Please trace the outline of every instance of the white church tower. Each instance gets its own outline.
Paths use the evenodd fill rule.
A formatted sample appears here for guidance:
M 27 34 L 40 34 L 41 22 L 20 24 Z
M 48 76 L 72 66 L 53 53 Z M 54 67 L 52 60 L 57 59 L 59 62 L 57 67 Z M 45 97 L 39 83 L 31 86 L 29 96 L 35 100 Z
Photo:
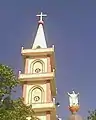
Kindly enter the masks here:
M 56 120 L 56 106 L 53 100 L 53 99 L 56 95 L 55 75 L 55 73 L 56 68 L 55 67 L 54 46 L 53 46 L 49 48 L 47 47 L 46 38 L 44 32 L 44 24 L 43 17 L 48 15 L 46 15 L 42 14 L 42 11 L 40 15 L 36 15 L 39 17 L 38 26 L 36 34 L 33 45 L 31 49 L 24 49 L 22 46 L 21 53 L 23 58 L 24 64 L 24 73 L 19 72 L 19 78 L 22 83 L 22 87 L 24 102 L 27 105 L 32 105 L 32 108 L 36 114 L 37 118 L 41 120 Z

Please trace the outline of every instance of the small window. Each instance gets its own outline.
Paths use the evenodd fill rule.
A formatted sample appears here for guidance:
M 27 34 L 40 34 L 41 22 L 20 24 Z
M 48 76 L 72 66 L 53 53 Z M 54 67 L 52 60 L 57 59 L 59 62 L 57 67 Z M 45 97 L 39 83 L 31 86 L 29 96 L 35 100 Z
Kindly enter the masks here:
M 40 70 L 42 69 L 39 68 L 35 69 L 35 71 L 36 73 L 40 73 L 42 71 Z
M 40 97 L 39 96 L 35 96 L 34 98 L 34 102 L 35 100 L 36 102 L 40 100 Z

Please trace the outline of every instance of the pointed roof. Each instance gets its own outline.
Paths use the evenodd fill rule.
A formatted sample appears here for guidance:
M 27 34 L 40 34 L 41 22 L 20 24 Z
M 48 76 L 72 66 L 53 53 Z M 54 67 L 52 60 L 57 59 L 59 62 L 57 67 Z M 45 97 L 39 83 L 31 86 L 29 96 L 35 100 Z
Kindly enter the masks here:
M 35 15 L 41 18 L 40 19 L 38 22 L 38 27 L 36 35 L 34 41 L 32 48 L 32 49 L 41 48 L 47 48 L 47 46 L 44 32 L 43 25 L 44 25 L 43 18 L 43 17 L 48 15 L 44 14 L 43 15 L 42 11 L 40 15 Z

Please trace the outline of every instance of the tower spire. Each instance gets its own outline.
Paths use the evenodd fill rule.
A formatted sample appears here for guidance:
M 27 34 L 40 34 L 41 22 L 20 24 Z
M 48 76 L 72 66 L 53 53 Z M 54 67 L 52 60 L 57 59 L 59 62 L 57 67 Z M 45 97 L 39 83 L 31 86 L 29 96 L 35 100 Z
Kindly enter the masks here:
M 32 48 L 32 49 L 41 48 L 47 48 L 47 46 L 44 32 L 43 25 L 44 24 L 43 17 L 47 16 L 45 13 L 44 15 L 41 11 L 41 14 L 35 15 L 39 17 L 38 26 L 37 33 L 36 34 Z

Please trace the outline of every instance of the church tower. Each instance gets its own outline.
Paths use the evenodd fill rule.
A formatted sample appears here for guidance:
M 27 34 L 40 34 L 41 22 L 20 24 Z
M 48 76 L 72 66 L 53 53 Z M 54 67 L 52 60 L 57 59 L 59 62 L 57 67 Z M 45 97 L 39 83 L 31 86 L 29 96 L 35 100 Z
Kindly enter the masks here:
M 56 68 L 55 67 L 54 48 L 54 44 L 53 46 L 49 48 L 47 47 L 46 38 L 44 32 L 44 24 L 43 17 L 47 15 L 41 13 L 40 15 L 36 15 L 39 17 L 38 26 L 34 41 L 33 46 L 32 45 L 31 49 L 24 49 L 22 46 L 21 52 L 22 58 L 23 56 L 24 68 L 24 73 L 19 72 L 19 79 L 22 83 L 22 90 L 23 94 L 24 102 L 26 105 L 32 105 L 32 108 L 36 114 L 37 118 L 38 118 L 41 120 L 56 120 L 56 106 L 54 100 L 54 99 L 56 95 L 55 75 Z

